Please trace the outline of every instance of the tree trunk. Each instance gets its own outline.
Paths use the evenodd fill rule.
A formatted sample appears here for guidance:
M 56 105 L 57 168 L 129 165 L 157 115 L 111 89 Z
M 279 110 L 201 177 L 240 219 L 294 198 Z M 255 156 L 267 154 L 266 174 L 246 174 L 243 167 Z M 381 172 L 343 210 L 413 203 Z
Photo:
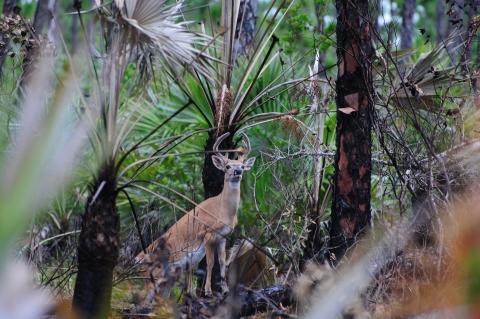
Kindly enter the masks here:
M 381 5 L 382 5 L 380 0 L 373 0 L 375 1 L 371 1 L 371 5 L 370 9 L 371 13 L 371 21 L 373 25 L 372 26 L 374 30 L 377 30 L 378 34 L 381 34 L 381 28 L 378 21 L 379 21 L 379 16 L 383 10 L 381 9 Z
M 233 50 L 234 56 L 239 56 L 244 54 L 248 54 L 253 45 L 256 29 L 256 22 L 258 15 L 258 0 L 240 0 L 240 6 L 236 29 L 234 44 Z
M 22 73 L 19 84 L 18 91 L 18 102 L 16 103 L 21 103 L 24 99 L 25 91 L 29 83 L 34 71 L 34 67 L 35 61 L 37 57 L 37 50 L 30 50 L 23 60 L 23 68 Z M 37 6 L 34 18 L 33 24 L 33 28 L 37 38 L 39 34 L 43 34 L 48 26 L 51 19 L 51 11 L 49 5 L 51 0 L 38 0 Z
M 371 212 L 370 206 L 371 148 L 371 120 L 373 104 L 371 96 L 373 91 L 371 68 L 371 57 L 373 53 L 370 25 L 363 17 L 368 17 L 368 0 L 336 0 L 337 14 L 337 45 L 338 77 L 336 86 L 337 96 L 337 112 L 336 143 L 334 188 L 331 217 L 332 221 L 330 230 L 329 251 L 334 254 L 338 262 L 352 244 L 356 241 L 357 237 L 366 233 L 370 226 Z
M 469 6 L 467 23 L 465 27 L 466 34 L 463 36 L 464 40 L 468 40 L 472 31 L 469 26 L 476 14 L 473 8 L 473 6 Z M 472 52 L 473 46 L 472 44 L 475 40 L 469 42 L 467 47 L 464 48 L 465 52 L 465 53 L 462 57 L 462 63 L 465 63 L 463 67 L 464 69 L 468 69 L 469 70 L 468 64 L 464 62 L 471 61 L 472 59 Z M 475 38 L 476 37 L 474 34 L 474 40 Z
M 82 319 L 93 319 L 108 318 L 112 288 L 113 271 L 119 257 L 119 217 L 116 206 L 116 194 L 114 181 L 109 179 L 101 190 L 97 186 L 92 190 L 85 207 L 85 213 L 82 218 L 82 228 L 79 241 L 78 252 L 78 271 L 75 285 L 72 309 Z
M 459 0 L 452 2 L 453 13 L 448 16 L 448 21 L 447 36 L 449 36 L 454 30 L 463 26 L 463 10 L 458 7 L 463 6 L 464 0 Z M 450 53 L 451 57 L 451 65 L 455 65 L 459 62 L 460 52 L 462 50 L 461 48 L 455 50 Z M 454 43 L 454 46 L 457 47 L 461 43 L 462 39 L 460 36 L 456 36 Z M 452 23 L 452 21 L 460 21 L 457 23 Z
M 33 24 L 36 34 L 45 34 L 49 25 L 49 21 L 51 20 L 51 14 L 49 8 L 49 4 L 50 0 L 38 0 L 37 7 L 35 13 Z
M 401 49 L 408 49 L 412 47 L 413 32 L 414 28 L 414 23 L 413 18 L 415 10 L 416 4 L 416 0 L 404 0 L 402 12 L 402 18 L 401 41 Z
M 436 24 L 437 30 L 437 45 L 443 42 L 446 38 L 446 32 L 447 30 L 446 19 L 445 0 L 437 0 L 437 26 Z
M 0 47 L 0 76 L 3 72 L 3 68 L 8 50 L 9 42 L 9 38 L 4 37 L 4 36 L 3 32 L 0 32 L 0 41 L 4 41 L 4 45 Z M 17 0 L 5 0 L 3 8 L 3 13 L 6 17 L 13 14 L 13 9 L 17 4 Z
M 315 3 L 315 9 L 317 20 L 317 33 L 321 35 L 325 34 L 324 33 L 324 28 L 325 24 L 324 20 L 325 10 L 326 9 L 324 4 Z M 319 72 L 318 76 L 322 78 L 326 78 L 325 61 L 325 52 L 319 52 Z
M 74 15 L 72 16 L 71 35 L 71 54 L 73 55 L 76 53 L 79 39 L 78 33 L 78 29 L 79 21 L 78 15 Z

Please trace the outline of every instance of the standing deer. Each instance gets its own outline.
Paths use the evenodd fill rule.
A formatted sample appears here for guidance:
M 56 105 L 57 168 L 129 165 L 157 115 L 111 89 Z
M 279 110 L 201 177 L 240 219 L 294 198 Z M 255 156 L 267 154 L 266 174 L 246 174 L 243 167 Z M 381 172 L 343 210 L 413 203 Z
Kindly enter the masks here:
M 231 160 L 219 152 L 218 146 L 231 133 L 226 133 L 219 137 L 213 147 L 215 153 L 212 157 L 214 165 L 225 173 L 223 190 L 218 196 L 210 198 L 199 204 L 185 215 L 162 236 L 153 242 L 146 250 L 147 256 L 142 252 L 136 257 L 136 261 L 151 264 L 155 257 L 154 252 L 159 246 L 163 246 L 167 250 L 168 268 L 183 269 L 197 265 L 206 254 L 207 264 L 207 274 L 204 293 L 208 296 L 212 296 L 211 283 L 215 249 L 217 250 L 221 272 L 222 282 L 221 288 L 223 293 L 228 292 L 228 286 L 225 280 L 226 268 L 226 237 L 232 233 L 237 223 L 237 214 L 240 198 L 240 183 L 244 169 L 249 171 L 255 162 L 255 158 L 246 159 L 251 149 L 248 137 L 242 133 L 243 139 L 244 153 L 236 160 Z M 163 281 L 168 269 L 153 267 L 149 275 L 153 278 L 157 286 Z M 150 279 L 147 302 L 150 302 L 154 295 L 155 291 Z M 171 289 L 164 289 L 164 296 L 168 297 Z

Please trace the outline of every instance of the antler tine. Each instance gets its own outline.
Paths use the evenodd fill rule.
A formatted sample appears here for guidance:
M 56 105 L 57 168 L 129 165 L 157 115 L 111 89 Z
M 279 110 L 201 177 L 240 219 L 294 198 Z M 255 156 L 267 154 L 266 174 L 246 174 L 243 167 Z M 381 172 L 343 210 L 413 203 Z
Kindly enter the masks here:
M 241 134 L 243 138 L 243 145 L 245 150 L 243 154 L 241 155 L 239 159 L 240 161 L 244 161 L 247 157 L 249 154 L 251 150 L 250 142 L 248 137 L 246 134 L 242 133 Z
M 223 157 L 227 157 L 219 152 L 218 148 L 222 141 L 230 135 L 230 132 L 227 132 L 220 136 L 214 144 L 213 149 L 214 152 L 219 153 L 217 154 Z

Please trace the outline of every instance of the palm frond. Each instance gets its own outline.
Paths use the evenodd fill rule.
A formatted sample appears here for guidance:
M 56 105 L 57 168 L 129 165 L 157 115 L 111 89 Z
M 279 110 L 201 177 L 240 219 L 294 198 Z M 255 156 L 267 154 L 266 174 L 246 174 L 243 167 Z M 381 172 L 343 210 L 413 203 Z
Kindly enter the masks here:
M 463 45 L 463 42 L 455 46 L 455 40 L 459 35 L 459 31 L 454 31 L 444 42 L 438 45 L 430 52 L 422 53 L 418 59 L 410 65 L 406 64 L 398 66 L 398 73 L 391 69 L 387 70 L 390 74 L 392 80 L 391 84 L 387 85 L 387 94 L 397 108 L 403 109 L 408 105 L 416 109 L 420 109 L 432 112 L 440 112 L 443 104 L 438 101 L 447 89 L 454 87 L 461 87 L 465 79 L 457 74 L 458 66 L 448 66 L 449 59 L 451 52 Z M 404 56 L 404 52 L 400 52 L 394 56 Z

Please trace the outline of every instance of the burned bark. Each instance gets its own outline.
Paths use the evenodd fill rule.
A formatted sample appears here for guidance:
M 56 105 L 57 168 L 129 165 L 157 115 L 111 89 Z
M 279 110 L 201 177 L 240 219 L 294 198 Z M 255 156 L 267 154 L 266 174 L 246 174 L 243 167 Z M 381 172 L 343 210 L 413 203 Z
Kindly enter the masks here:
M 439 44 L 443 42 L 446 38 L 447 25 L 446 16 L 445 4 L 445 0 L 437 0 L 437 25 L 436 23 L 437 31 L 437 44 Z
M 114 179 L 98 185 L 92 190 L 85 207 L 85 213 L 82 217 L 82 228 L 79 240 L 78 253 L 78 270 L 72 304 L 72 311 L 82 319 L 91 319 L 108 318 L 109 313 L 113 279 L 113 271 L 119 257 L 119 217 L 116 206 L 116 193 Z
M 38 59 L 38 50 L 30 50 L 24 58 L 23 61 L 23 68 L 18 88 L 18 103 L 21 103 L 24 99 L 25 95 L 25 91 L 30 82 L 34 72 L 36 60 Z M 39 35 L 44 33 L 44 29 L 48 26 L 51 19 L 52 15 L 49 5 L 49 0 L 38 0 L 37 7 L 35 13 L 33 24 L 33 30 L 34 34 L 30 34 L 31 38 L 38 38 Z
M 321 35 L 325 34 L 324 33 L 324 28 L 325 24 L 324 17 L 324 13 L 326 9 L 326 4 L 315 3 L 315 9 L 317 20 L 317 33 Z M 326 56 L 325 52 L 319 52 L 319 56 L 318 58 L 319 64 L 319 68 L 320 70 L 318 76 L 323 77 L 321 78 L 326 78 L 326 70 L 325 66 L 326 60 Z
M 370 226 L 371 213 L 370 208 L 370 180 L 372 167 L 371 160 L 371 122 L 373 103 L 371 98 L 373 90 L 371 68 L 371 57 L 373 53 L 370 25 L 367 19 L 369 7 L 367 0 L 337 0 L 336 5 L 338 15 L 337 30 L 337 41 L 338 77 L 336 86 L 337 94 L 336 100 L 337 110 L 336 144 L 334 185 L 329 246 L 330 253 L 334 254 L 338 262 L 350 246 L 355 243 L 357 237 L 366 233 Z
M 402 12 L 402 21 L 401 38 L 401 49 L 407 49 L 412 47 L 413 36 L 414 24 L 413 18 L 415 10 L 416 4 L 416 0 L 404 0 Z
M 283 312 L 281 308 L 294 305 L 295 301 L 293 294 L 293 287 L 290 285 L 278 285 L 256 290 L 243 291 L 233 297 L 235 299 L 231 301 L 231 296 L 224 298 L 201 298 L 197 300 L 186 300 L 186 304 L 180 308 L 180 312 L 190 318 L 201 318 L 217 316 L 218 317 L 222 315 L 228 317 L 232 318 L 252 316 L 268 311 L 274 317 L 288 315 Z M 234 312 L 235 313 L 228 313 L 228 309 Z
M 258 17 L 258 0 L 240 0 L 240 5 L 233 48 L 234 55 L 239 56 L 244 54 L 248 54 L 254 44 L 254 40 L 256 31 L 256 21 Z
M 0 32 L 0 76 L 3 72 L 3 68 L 7 54 L 8 50 L 9 42 L 9 38 L 4 35 L 4 32 Z M 8 16 L 12 15 L 14 7 L 17 5 L 17 0 L 5 0 L 3 7 L 3 15 Z

